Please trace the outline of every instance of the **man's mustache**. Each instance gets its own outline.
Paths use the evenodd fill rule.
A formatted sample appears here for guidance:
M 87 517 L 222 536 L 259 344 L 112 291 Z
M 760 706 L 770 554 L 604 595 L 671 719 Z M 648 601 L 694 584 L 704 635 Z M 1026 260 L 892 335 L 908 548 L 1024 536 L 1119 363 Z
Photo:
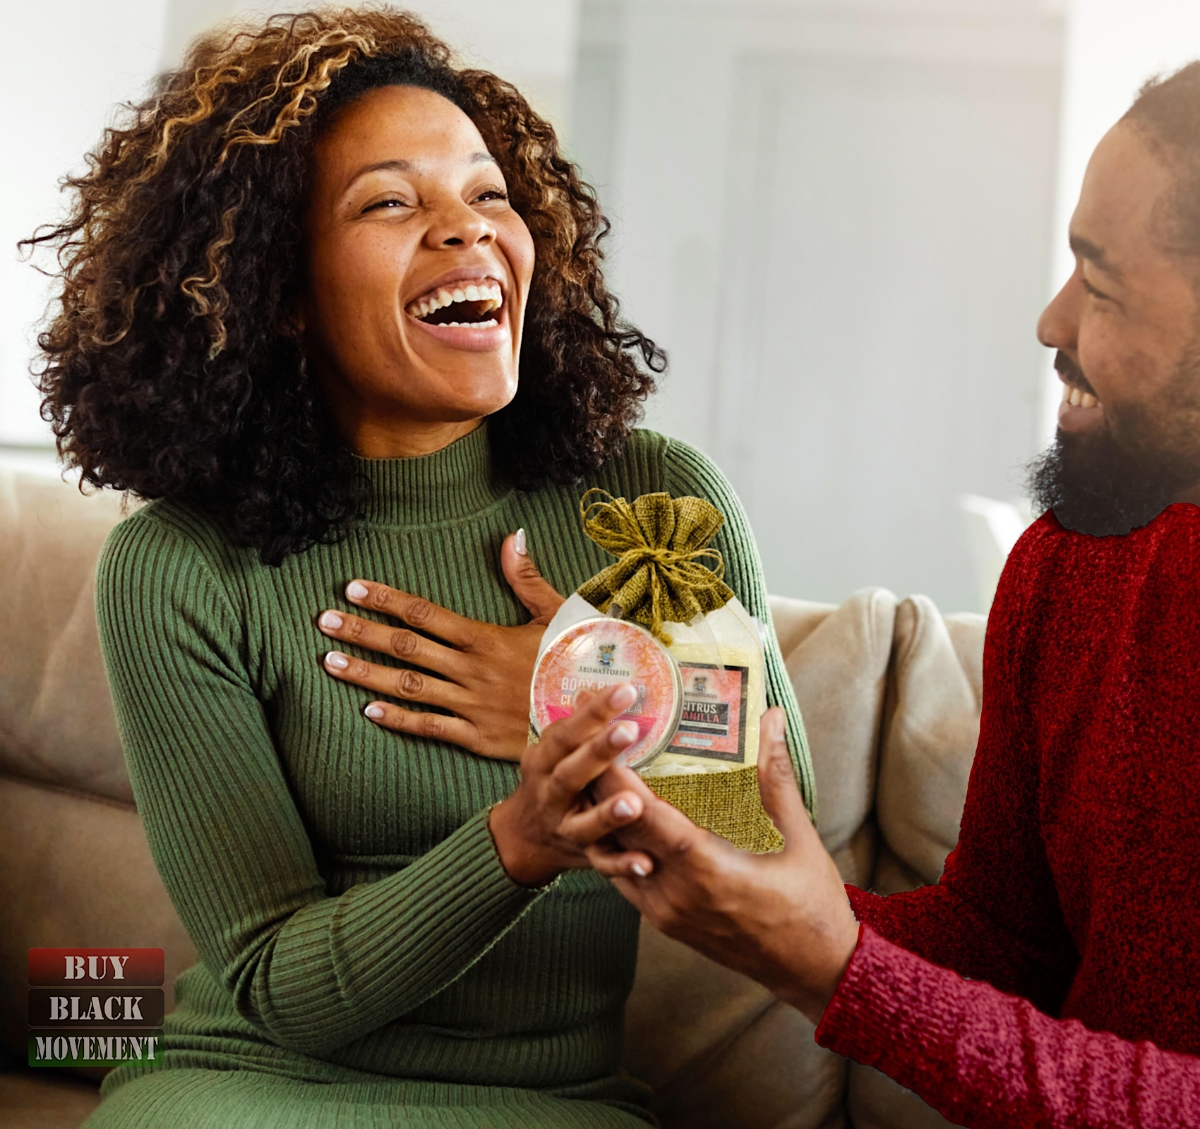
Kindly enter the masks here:
M 1078 363 L 1061 350 L 1056 352 L 1053 368 L 1070 384 L 1094 396 L 1094 390 L 1088 381 Z

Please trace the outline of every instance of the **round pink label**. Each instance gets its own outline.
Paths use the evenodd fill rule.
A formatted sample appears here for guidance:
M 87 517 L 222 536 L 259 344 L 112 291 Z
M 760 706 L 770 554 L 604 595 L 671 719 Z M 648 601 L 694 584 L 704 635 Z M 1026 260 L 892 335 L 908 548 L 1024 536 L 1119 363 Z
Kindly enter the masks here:
M 580 689 L 598 692 L 628 681 L 638 689 L 639 697 L 618 720 L 630 720 L 638 724 L 638 738 L 615 761 L 635 768 L 649 763 L 667 744 L 677 725 L 683 697 L 678 667 L 667 651 L 649 632 L 635 624 L 606 617 L 585 620 L 563 631 L 546 649 L 535 668 L 531 694 L 531 712 L 538 732 L 573 713 L 575 695 Z

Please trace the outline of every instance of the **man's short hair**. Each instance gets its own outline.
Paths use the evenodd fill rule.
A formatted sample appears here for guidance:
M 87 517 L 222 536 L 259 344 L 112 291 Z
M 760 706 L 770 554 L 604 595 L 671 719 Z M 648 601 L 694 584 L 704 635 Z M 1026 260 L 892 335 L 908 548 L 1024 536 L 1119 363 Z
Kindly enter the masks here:
M 1200 60 L 1188 64 L 1172 73 L 1153 77 L 1142 86 L 1132 105 L 1122 119 L 1138 127 L 1146 138 L 1167 162 L 1177 169 L 1179 176 L 1177 188 L 1170 196 L 1171 214 L 1163 217 L 1168 249 L 1179 253 L 1200 256 Z

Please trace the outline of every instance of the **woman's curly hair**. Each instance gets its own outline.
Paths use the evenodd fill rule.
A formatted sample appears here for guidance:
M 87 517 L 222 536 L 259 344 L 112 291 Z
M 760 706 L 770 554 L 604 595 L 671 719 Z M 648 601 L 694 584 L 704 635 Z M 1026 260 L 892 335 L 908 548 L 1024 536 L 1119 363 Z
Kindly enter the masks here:
M 472 119 L 506 177 L 512 204 L 529 228 L 536 250 L 515 399 L 489 420 L 494 456 L 519 486 L 573 481 L 602 464 L 624 441 L 666 361 L 659 347 L 622 321 L 602 278 L 600 241 L 609 229 L 593 192 L 560 152 L 554 130 L 513 87 L 489 72 L 455 67 L 449 48 L 412 15 L 389 9 L 326 9 L 212 33 L 194 43 L 180 69 L 167 74 L 122 127 L 109 129 L 84 174 L 64 182 L 75 194 L 70 218 L 24 242 L 56 247 L 60 289 L 47 330 L 40 334 L 42 413 L 53 425 L 60 455 L 91 485 L 183 500 L 226 520 L 239 543 L 255 547 L 266 564 L 343 534 L 370 492 L 334 431 L 314 378 L 309 377 L 291 316 L 302 279 L 301 214 L 313 141 L 334 110 L 373 88 L 394 84 L 425 87 L 450 99 Z

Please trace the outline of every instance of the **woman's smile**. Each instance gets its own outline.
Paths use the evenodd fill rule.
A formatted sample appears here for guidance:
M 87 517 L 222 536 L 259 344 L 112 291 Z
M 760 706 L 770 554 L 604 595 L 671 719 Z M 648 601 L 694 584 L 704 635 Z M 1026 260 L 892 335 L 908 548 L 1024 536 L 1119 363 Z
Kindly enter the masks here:
M 503 282 L 486 269 L 474 271 L 460 269 L 452 272 L 451 277 L 440 279 L 423 294 L 405 306 L 406 321 L 433 335 L 436 339 L 453 348 L 477 351 L 487 351 L 511 345 L 511 333 Z

